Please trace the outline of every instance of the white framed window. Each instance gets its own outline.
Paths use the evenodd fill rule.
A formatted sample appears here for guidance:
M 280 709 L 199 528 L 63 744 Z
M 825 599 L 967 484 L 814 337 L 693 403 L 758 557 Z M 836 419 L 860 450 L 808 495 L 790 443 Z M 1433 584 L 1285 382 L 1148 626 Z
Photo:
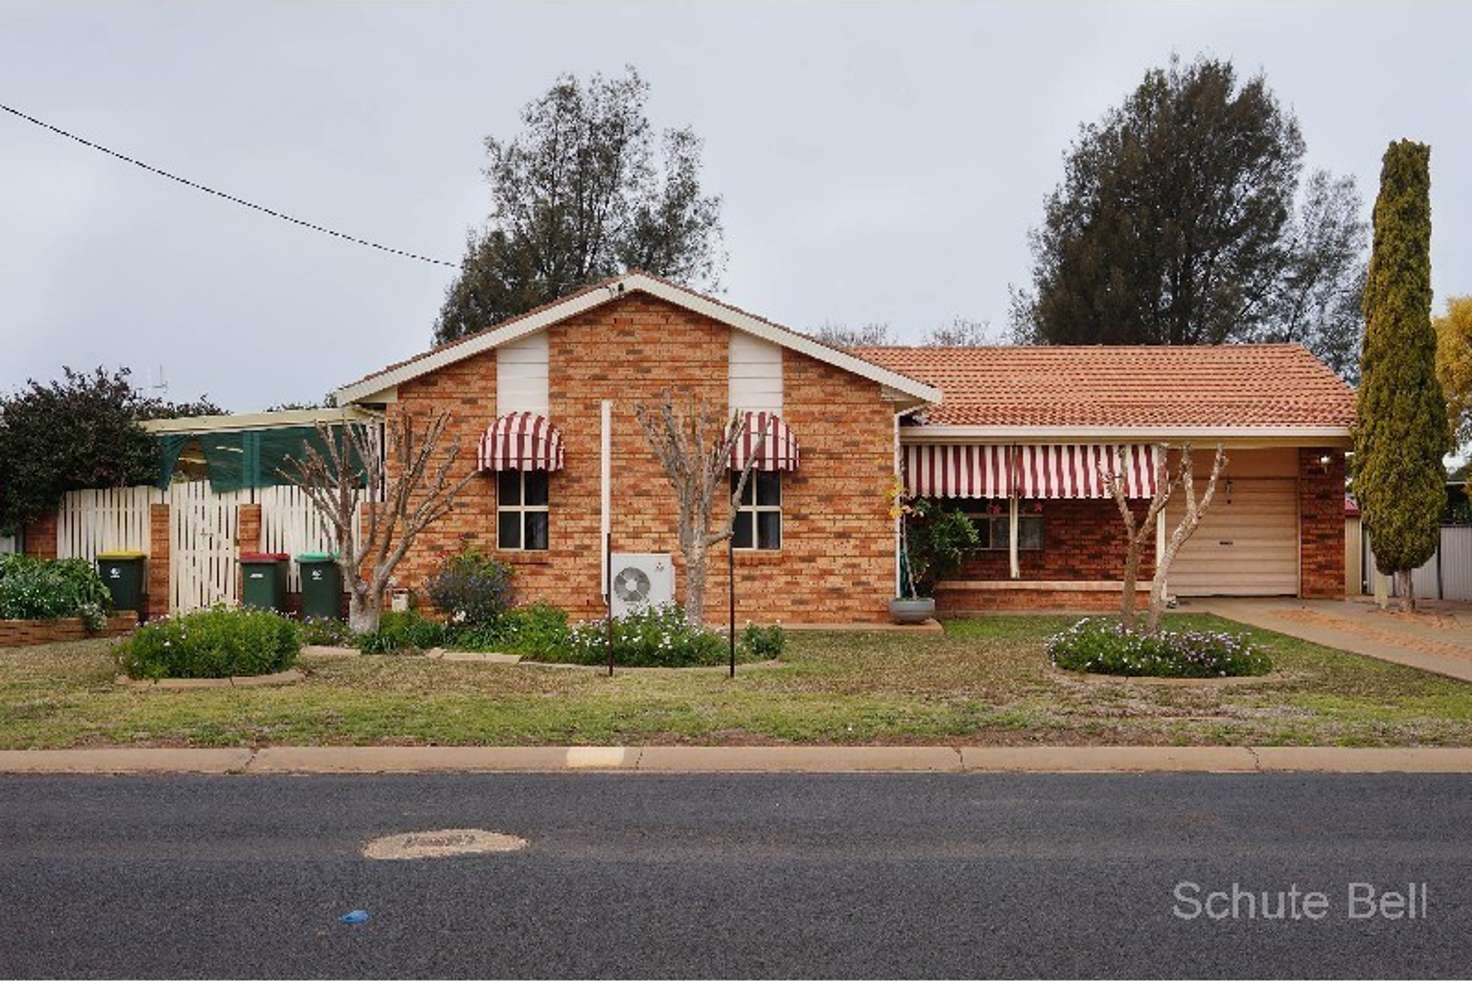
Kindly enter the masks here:
M 782 530 L 782 519 L 780 471 L 764 471 L 752 470 L 742 494 L 735 517 L 734 548 L 738 550 L 777 550 L 781 548 Z M 731 475 L 731 490 L 734 495 L 741 475 L 733 471 Z
M 1008 514 L 991 514 L 972 511 L 968 515 L 978 533 L 978 544 L 976 548 L 983 551 L 1010 551 L 1010 518 Z M 1044 547 L 1044 520 L 1042 515 L 1019 515 L 1018 524 L 1018 551 L 1041 551 Z
M 505 470 L 498 472 L 497 493 L 497 548 L 505 550 L 547 550 L 549 545 L 549 472 L 542 470 Z

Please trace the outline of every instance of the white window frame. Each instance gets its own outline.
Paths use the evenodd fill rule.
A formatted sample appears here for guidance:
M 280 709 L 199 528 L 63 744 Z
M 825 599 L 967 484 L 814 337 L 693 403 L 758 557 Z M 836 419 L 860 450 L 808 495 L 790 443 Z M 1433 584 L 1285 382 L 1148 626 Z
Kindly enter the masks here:
M 548 488 L 547 503 L 539 505 L 526 505 L 526 476 L 534 471 L 518 469 L 513 471 L 498 472 L 497 481 L 496 549 L 504 551 L 531 552 L 546 552 L 550 550 L 551 537 L 550 516 L 550 472 L 535 472 L 548 474 Z M 535 513 L 539 512 L 548 514 L 547 545 L 547 549 L 527 549 L 526 544 L 525 513 Z M 501 514 L 511 512 L 518 514 L 519 544 L 514 546 L 504 545 L 501 540 Z M 500 492 L 500 475 L 507 473 L 517 473 L 519 488 L 519 503 L 510 505 L 503 503 Z
M 751 513 L 752 533 L 751 546 L 733 546 L 736 552 L 771 553 L 780 552 L 785 541 L 785 532 L 782 514 L 784 497 L 780 470 L 767 472 L 773 474 L 777 480 L 779 504 L 775 505 L 760 505 L 756 503 L 757 499 L 756 486 L 759 472 L 754 468 L 748 478 L 747 488 L 743 492 L 749 489 L 752 497 L 752 504 L 738 503 L 736 510 L 737 520 L 744 513 Z M 760 539 L 758 515 L 765 512 L 778 514 L 778 544 L 776 548 L 764 548 L 759 545 Z M 733 479 L 739 479 L 739 472 L 733 472 Z

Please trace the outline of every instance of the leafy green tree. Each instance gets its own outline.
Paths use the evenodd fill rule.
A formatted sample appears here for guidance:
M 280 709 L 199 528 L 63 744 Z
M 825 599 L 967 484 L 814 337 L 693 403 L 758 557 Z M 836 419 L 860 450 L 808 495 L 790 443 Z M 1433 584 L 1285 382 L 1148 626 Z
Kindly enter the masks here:
M 1066 155 L 1064 181 L 1046 198 L 1043 223 L 1029 236 L 1034 262 L 1031 288 L 1013 291 L 1011 317 L 1014 336 L 1022 342 L 1061 344 L 1197 344 L 1241 340 L 1293 340 L 1303 342 L 1341 372 L 1352 373 L 1359 342 L 1358 300 L 1365 239 L 1362 205 L 1352 180 L 1315 172 L 1298 193 L 1305 147 L 1295 115 L 1281 107 L 1261 74 L 1241 82 L 1231 62 L 1201 57 L 1187 66 L 1174 57 L 1166 69 L 1151 69 L 1125 102 L 1082 130 Z
M 713 288 L 724 265 L 719 197 L 703 193 L 700 178 L 702 141 L 689 127 L 664 131 L 662 168 L 655 165 L 654 136 L 645 112 L 649 88 L 631 66 L 622 78 L 560 76 L 548 92 L 522 109 L 522 132 L 508 142 L 488 136 L 486 174 L 492 189 L 492 211 L 487 227 L 470 233 L 463 270 L 448 290 L 433 333 L 440 343 L 475 332 L 553 300 L 592 281 L 635 267 L 689 285 Z
M 1373 212 L 1373 244 L 1364 297 L 1365 332 L 1355 432 L 1355 488 L 1380 572 L 1401 577 L 1403 604 L 1415 609 L 1411 572 L 1431 557 L 1437 547 L 1439 519 L 1445 504 L 1443 457 L 1452 447 L 1446 404 L 1435 370 L 1436 336 L 1431 324 L 1429 146 L 1404 140 L 1390 144 L 1383 158 L 1380 190 Z
M 1432 320 L 1437 336 L 1437 376 L 1443 388 L 1455 439 L 1460 447 L 1472 444 L 1472 295 L 1448 297 L 1446 313 Z
M 175 404 L 139 392 L 130 381 L 128 368 L 109 374 L 101 368 L 86 374 L 66 367 L 63 379 L 44 384 L 31 380 L 20 391 L 0 399 L 0 529 L 10 533 L 56 508 L 65 491 L 152 483 L 158 477 L 159 453 L 156 441 L 139 426 L 139 420 L 220 412 L 219 408 L 204 398 L 189 404 Z

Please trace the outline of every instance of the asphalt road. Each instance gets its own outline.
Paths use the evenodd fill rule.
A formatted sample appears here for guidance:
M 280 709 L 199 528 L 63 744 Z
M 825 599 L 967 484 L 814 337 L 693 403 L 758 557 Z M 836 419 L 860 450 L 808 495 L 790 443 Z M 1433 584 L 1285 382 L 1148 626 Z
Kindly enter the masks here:
M 1472 965 L 1472 778 L 1464 776 L 1161 775 L 1036 776 L 675 776 L 585 774 L 343 777 L 0 778 L 0 976 L 721 976 L 1467 976 Z M 524 836 L 531 844 L 520 854 L 385 863 L 360 858 L 363 842 L 378 834 L 475 826 Z M 1323 920 L 1181 919 L 1178 888 L 1198 901 L 1235 881 L 1251 891 L 1319 890 L 1327 896 Z M 1424 918 L 1351 918 L 1347 890 L 1356 881 L 1385 890 L 1426 882 Z M 339 923 L 354 908 L 370 912 L 366 924 Z

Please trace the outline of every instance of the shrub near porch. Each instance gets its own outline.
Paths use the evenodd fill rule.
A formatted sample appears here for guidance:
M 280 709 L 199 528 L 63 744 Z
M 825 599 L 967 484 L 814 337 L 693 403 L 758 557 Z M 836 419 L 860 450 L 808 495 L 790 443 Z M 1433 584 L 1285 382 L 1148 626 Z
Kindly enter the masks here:
M 1044 639 L 1068 627 L 1073 618 L 1015 616 L 949 623 L 945 635 L 789 632 L 781 666 L 740 668 L 734 681 L 717 672 L 648 670 L 619 672 L 612 680 L 592 669 L 450 663 L 415 657 L 302 658 L 306 681 L 288 688 L 153 692 L 116 688 L 106 641 L 0 651 L 0 748 L 101 745 L 464 744 L 506 745 L 643 743 L 1230 744 L 1472 745 L 1472 685 L 1258 631 L 1245 631 L 1273 658 L 1274 675 L 1233 687 L 1168 687 L 1070 680 L 1047 666 Z M 1243 627 L 1216 617 L 1171 616 L 1165 627 L 1238 632 Z

